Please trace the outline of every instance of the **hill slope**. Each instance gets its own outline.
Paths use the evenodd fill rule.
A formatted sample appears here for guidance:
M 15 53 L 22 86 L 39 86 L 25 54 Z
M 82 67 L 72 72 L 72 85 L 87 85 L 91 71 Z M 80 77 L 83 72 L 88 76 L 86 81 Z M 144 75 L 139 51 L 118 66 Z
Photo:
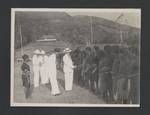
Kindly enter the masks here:
M 23 45 L 27 44 L 30 42 L 34 42 L 35 40 L 40 39 L 44 35 L 51 35 L 55 36 L 57 40 L 67 41 L 71 43 L 72 44 L 86 44 L 87 40 L 91 40 L 91 17 L 87 16 L 71 16 L 66 13 L 62 12 L 23 12 L 18 12 L 16 13 L 16 17 L 15 24 L 16 22 L 15 31 L 15 47 L 18 48 L 20 47 L 20 24 L 21 26 L 21 31 L 23 38 Z M 96 43 L 116 43 L 120 42 L 120 28 L 123 32 L 123 37 L 125 42 L 132 45 L 137 44 L 139 43 L 140 31 L 139 29 L 124 25 L 119 24 L 112 21 L 97 17 L 92 17 L 93 42 Z

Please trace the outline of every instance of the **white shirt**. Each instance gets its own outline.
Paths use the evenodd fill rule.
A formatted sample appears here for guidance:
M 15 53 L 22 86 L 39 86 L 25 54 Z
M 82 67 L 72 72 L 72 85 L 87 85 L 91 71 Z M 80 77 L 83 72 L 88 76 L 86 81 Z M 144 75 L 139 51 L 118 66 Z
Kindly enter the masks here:
M 49 57 L 49 66 L 51 71 L 55 72 L 56 70 L 56 54 L 51 54 Z
M 50 64 L 54 66 L 56 65 L 56 54 L 51 54 L 49 57 Z
M 39 63 L 40 67 L 42 66 L 44 61 L 43 56 L 40 55 L 38 58 Z
M 63 58 L 64 66 L 64 71 L 68 70 L 66 71 L 71 70 L 74 68 L 72 60 L 70 56 L 71 55 L 65 54 Z
M 34 66 L 38 66 L 39 64 L 38 56 L 36 55 L 34 55 L 32 59 L 32 62 Z
M 49 59 L 47 55 L 46 54 L 43 58 L 43 61 L 44 65 L 48 65 L 48 61 Z

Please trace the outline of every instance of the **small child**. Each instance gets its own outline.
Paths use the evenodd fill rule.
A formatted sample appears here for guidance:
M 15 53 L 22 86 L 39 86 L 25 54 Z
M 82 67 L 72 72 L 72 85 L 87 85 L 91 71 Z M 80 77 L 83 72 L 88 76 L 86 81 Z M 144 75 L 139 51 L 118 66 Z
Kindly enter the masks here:
M 25 93 L 26 100 L 27 99 L 30 97 L 31 97 L 31 91 L 30 90 L 31 86 L 30 73 L 30 67 L 28 63 L 30 60 L 28 55 L 24 54 L 22 57 L 23 59 L 23 63 L 21 67 L 22 73 L 22 80 Z

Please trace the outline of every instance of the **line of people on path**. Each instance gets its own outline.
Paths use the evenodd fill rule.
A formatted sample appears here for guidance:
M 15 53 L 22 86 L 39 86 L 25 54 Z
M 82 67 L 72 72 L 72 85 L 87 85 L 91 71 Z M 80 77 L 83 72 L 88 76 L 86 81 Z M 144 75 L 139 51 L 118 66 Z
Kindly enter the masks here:
M 116 46 L 105 45 L 103 49 L 101 49 L 97 46 L 91 47 L 79 47 L 74 50 L 71 54 L 73 62 L 77 66 L 74 70 L 74 83 L 89 90 L 95 94 L 100 97 L 108 103 L 115 103 L 124 104 L 129 103 L 138 104 L 139 102 L 139 57 L 138 48 L 130 47 L 131 48 Z
M 58 54 L 56 51 L 51 54 L 45 54 L 44 51 L 35 51 L 35 55 L 33 57 L 34 87 L 39 87 L 39 78 L 41 78 L 41 83 L 45 85 L 49 80 L 52 88 L 51 92 L 53 96 L 61 93 L 60 92 L 57 80 L 57 66 L 58 64 L 60 69 L 64 72 L 65 82 L 65 90 L 72 90 L 73 82 L 76 84 L 89 90 L 106 101 L 108 103 L 115 103 L 124 104 L 128 103 L 139 104 L 139 80 L 140 82 L 139 75 L 139 55 L 138 48 L 131 47 L 127 47 L 113 46 L 107 45 L 103 48 L 105 49 L 101 49 L 97 46 L 91 47 L 79 47 L 72 51 L 68 48 L 65 49 L 63 53 Z M 29 72 L 25 72 L 31 70 L 29 68 L 26 59 L 27 56 L 23 56 L 24 62 L 22 65 L 22 71 L 23 69 L 22 78 L 24 79 L 30 76 Z M 28 80 L 23 80 L 23 84 L 28 89 L 29 85 L 24 81 Z M 57 55 L 60 58 L 58 62 L 56 60 Z M 25 90 L 28 96 L 28 90 Z
M 24 61 L 21 67 L 22 71 L 22 77 L 23 85 L 25 89 L 25 94 L 26 98 L 32 97 L 31 96 L 31 77 L 33 77 L 33 82 L 34 88 L 40 87 L 38 86 L 41 84 L 46 84 L 50 83 L 51 87 L 51 94 L 55 96 L 60 94 L 61 93 L 58 85 L 57 72 L 57 62 L 56 55 L 57 57 L 57 52 L 55 49 L 52 53 L 48 52 L 46 54 L 44 50 L 35 50 L 33 55 L 32 60 L 33 76 L 31 76 L 31 71 L 30 66 L 28 62 L 30 61 L 29 58 L 29 56 L 25 54 L 22 57 Z M 68 48 L 67 48 L 62 52 L 64 53 L 63 60 L 63 69 L 65 80 L 65 90 L 68 91 L 72 90 L 73 84 L 73 72 L 75 67 L 73 64 L 70 54 L 71 50 Z

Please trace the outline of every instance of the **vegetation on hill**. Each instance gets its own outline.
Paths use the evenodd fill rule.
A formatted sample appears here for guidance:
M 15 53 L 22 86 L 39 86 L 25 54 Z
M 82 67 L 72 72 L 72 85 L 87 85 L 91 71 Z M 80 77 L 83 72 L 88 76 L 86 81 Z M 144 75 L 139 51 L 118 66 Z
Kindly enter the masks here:
M 23 41 L 22 40 L 23 45 L 25 45 L 38 39 L 42 39 L 43 34 L 44 35 L 50 35 L 55 36 L 57 40 L 67 41 L 71 43 L 72 44 L 86 44 L 87 40 L 91 40 L 91 24 L 90 19 L 91 17 L 87 16 L 71 16 L 66 13 L 62 12 L 16 12 L 15 19 L 15 48 L 19 48 L 21 47 L 21 43 L 20 38 L 22 33 L 22 37 Z M 104 43 L 119 43 L 120 41 L 120 29 L 122 32 L 122 36 L 125 43 L 129 45 L 136 45 L 136 47 L 139 43 L 140 33 L 140 29 L 139 29 L 125 25 L 123 25 L 116 23 L 112 21 L 97 17 L 92 17 L 92 23 L 93 37 L 93 43 L 99 44 Z

